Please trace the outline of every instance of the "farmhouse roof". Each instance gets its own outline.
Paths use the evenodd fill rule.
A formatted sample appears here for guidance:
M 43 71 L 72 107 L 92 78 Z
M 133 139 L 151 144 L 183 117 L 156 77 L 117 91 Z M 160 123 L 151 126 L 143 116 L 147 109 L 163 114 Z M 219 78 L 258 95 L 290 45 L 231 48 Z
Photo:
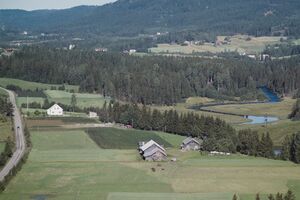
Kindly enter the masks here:
M 55 104 L 48 109 L 49 110 L 55 108 L 57 108 L 63 110 L 58 104 Z
M 141 147 L 139 148 L 143 151 L 144 151 L 148 149 L 149 148 L 154 145 L 159 148 L 163 151 L 165 151 L 165 149 L 160 145 L 154 141 L 152 140 L 151 140 L 145 144 Z
M 157 147 L 155 148 L 150 151 L 146 151 L 143 155 L 145 157 L 151 156 L 157 152 L 159 152 L 166 156 L 168 155 L 165 153 L 166 152 L 161 149 Z
M 187 138 L 183 140 L 183 144 L 185 145 L 193 141 L 194 142 L 200 145 L 200 141 L 194 138 L 190 137 Z

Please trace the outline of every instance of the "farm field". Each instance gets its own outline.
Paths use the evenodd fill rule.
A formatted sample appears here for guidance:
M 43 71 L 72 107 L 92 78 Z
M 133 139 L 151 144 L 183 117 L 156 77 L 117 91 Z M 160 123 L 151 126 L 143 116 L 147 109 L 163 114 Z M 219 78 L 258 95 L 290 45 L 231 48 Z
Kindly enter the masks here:
M 12 84 L 18 86 L 23 89 L 26 90 L 34 90 L 38 88 L 39 89 L 43 89 L 43 90 L 47 89 L 51 89 L 51 87 L 56 87 L 58 90 L 58 86 L 59 87 L 63 85 L 55 84 L 48 84 L 33 82 L 26 81 L 17 79 L 7 78 L 0 78 L 0 86 L 4 87 L 4 89 L 7 85 L 11 85 Z M 78 91 L 79 87 L 79 86 L 68 85 L 64 85 L 67 91 L 68 90 L 74 90 L 75 92 Z
M 228 52 L 228 51 L 232 52 L 236 51 L 240 53 L 246 53 L 248 54 L 259 53 L 263 51 L 266 45 L 271 45 L 275 44 L 280 43 L 280 37 L 255 37 L 244 35 L 237 35 L 233 36 L 230 36 L 230 44 L 224 44 L 215 46 L 211 43 L 205 43 L 202 45 L 197 45 L 191 44 L 187 46 L 183 46 L 176 44 L 158 44 L 158 47 L 152 48 L 151 47 L 150 52 L 155 53 L 177 53 L 190 54 L 200 52 L 209 52 L 213 53 Z M 223 42 L 226 36 L 218 36 L 218 41 Z
M 89 107 L 102 107 L 105 101 L 109 102 L 110 100 L 110 98 L 105 98 L 101 95 L 97 94 L 79 93 L 75 93 L 77 100 L 77 106 L 82 107 L 80 108 Z M 62 103 L 68 105 L 70 105 L 71 101 L 72 93 L 66 92 L 67 91 L 50 90 L 46 90 L 45 93 L 47 96 L 50 102 L 55 101 L 53 102 Z
M 173 199 L 178 200 L 224 200 L 231 200 L 234 193 L 238 194 L 242 200 L 254 199 L 257 192 L 263 196 L 268 193 L 285 192 L 289 187 L 300 197 L 300 167 L 290 162 L 280 161 L 236 155 L 226 156 L 227 157 L 202 155 L 197 152 L 182 152 L 173 147 L 167 147 L 168 157 L 176 157 L 178 161 L 155 163 L 142 161 L 136 149 L 101 149 L 82 129 L 74 130 L 61 130 L 31 131 L 33 147 L 28 160 L 22 169 L 10 183 L 4 193 L 0 195 L 0 199 L 10 200 L 29 199 L 57 199 L 61 200 L 86 199 L 109 200 L 139 199 L 144 200 L 152 199 L 157 200 Z M 173 146 L 182 139 L 175 135 L 161 136 L 165 133 L 157 134 Z M 119 130 L 115 132 L 122 131 L 128 137 L 122 141 L 126 143 L 131 141 L 130 137 L 137 134 L 129 132 L 132 130 Z M 113 129 L 104 129 L 101 134 L 109 136 L 113 133 Z

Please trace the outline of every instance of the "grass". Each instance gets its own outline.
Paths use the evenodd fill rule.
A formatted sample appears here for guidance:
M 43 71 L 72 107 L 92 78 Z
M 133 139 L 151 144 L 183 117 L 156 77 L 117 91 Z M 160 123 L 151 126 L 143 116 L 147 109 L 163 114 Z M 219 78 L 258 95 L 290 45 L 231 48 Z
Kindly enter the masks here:
M 193 45 L 183 46 L 176 44 L 158 44 L 158 47 L 152 48 L 149 50 L 153 53 L 179 53 L 190 54 L 198 52 L 205 52 L 218 53 L 222 52 L 231 51 L 231 52 L 236 51 L 240 53 L 246 53 L 250 54 L 255 53 L 259 53 L 263 51 L 266 45 L 271 45 L 275 44 L 280 43 L 280 37 L 255 37 L 243 35 L 237 35 L 230 37 L 231 44 L 226 44 L 215 46 L 211 43 L 206 43 L 202 45 Z M 218 36 L 218 40 L 223 42 L 226 36 Z M 247 38 L 252 38 L 248 42 Z
M 25 97 L 17 97 L 17 106 L 20 107 L 21 107 L 22 104 L 27 104 L 27 100 L 29 104 L 34 102 L 41 103 L 39 104 L 43 105 L 45 98 L 39 97 L 27 97 L 29 98 Z
M 33 146 L 28 161 L 17 175 L 10 183 L 5 191 L 0 195 L 0 199 L 10 200 L 25 199 L 45 199 L 61 200 L 86 199 L 109 200 L 139 199 L 144 200 L 152 199 L 159 200 L 171 199 L 180 200 L 209 199 L 224 200 L 232 199 L 232 194 L 237 193 L 243 200 L 254 199 L 257 192 L 263 195 L 270 193 L 285 192 L 289 187 L 299 196 L 300 186 L 300 167 L 290 162 L 271 160 L 237 155 L 225 156 L 227 157 L 202 155 L 196 152 L 182 152 L 177 149 L 168 148 L 168 155 L 178 157 L 178 162 L 163 162 L 159 163 L 147 162 L 141 160 L 136 150 L 101 149 L 88 136 L 83 130 L 75 130 L 67 131 L 63 129 L 56 131 L 31 131 Z M 173 137 L 167 136 L 163 138 L 171 144 L 175 142 Z M 118 130 L 127 134 L 127 130 Z
M 105 101 L 109 102 L 110 100 L 110 98 L 105 98 L 101 95 L 97 94 L 77 93 L 75 93 L 77 100 L 77 106 L 81 107 L 79 108 L 90 107 L 102 107 Z M 62 103 L 68 105 L 72 104 L 71 103 L 71 101 L 72 93 L 67 92 L 63 91 L 53 90 L 46 90 L 45 93 L 47 96 L 50 102 L 53 101 L 58 103 Z
M 57 88 L 63 85 L 55 84 L 48 84 L 33 82 L 25 81 L 17 79 L 7 78 L 0 78 L 0 86 L 5 87 L 12 84 L 18 86 L 23 89 L 26 90 L 35 90 L 36 88 L 45 90 L 47 89 L 51 89 L 53 86 Z M 79 86 L 67 85 L 65 85 L 66 90 L 72 90 L 77 91 L 79 90 Z
M 293 106 L 296 101 L 295 99 L 287 98 L 285 98 L 282 102 L 276 103 L 255 104 L 239 105 L 231 105 L 217 106 L 209 107 L 210 110 L 232 113 L 246 115 L 258 115 L 262 116 L 266 115 L 271 116 L 276 116 L 280 118 L 281 119 L 287 119 L 287 118 L 291 111 Z
M 86 131 L 93 141 L 94 140 L 101 148 L 108 149 L 137 149 L 138 142 L 143 141 L 148 141 L 152 139 L 158 143 L 163 145 L 166 147 L 170 147 L 174 145 L 178 146 L 179 145 L 180 145 L 183 139 L 183 137 L 178 136 L 177 135 L 178 139 L 174 135 L 170 136 L 166 134 L 167 136 L 163 138 L 159 136 L 162 134 L 156 134 L 156 132 L 144 131 L 136 130 L 132 129 L 128 129 L 122 130 L 124 129 L 108 128 L 93 128 Z M 169 143 L 166 139 L 170 139 L 171 138 L 173 145 Z M 176 145 L 174 141 L 178 142 Z
M 9 120 L 8 122 L 0 122 L 0 142 L 5 142 L 9 136 L 10 137 L 12 138 L 13 136 L 12 128 L 12 124 Z

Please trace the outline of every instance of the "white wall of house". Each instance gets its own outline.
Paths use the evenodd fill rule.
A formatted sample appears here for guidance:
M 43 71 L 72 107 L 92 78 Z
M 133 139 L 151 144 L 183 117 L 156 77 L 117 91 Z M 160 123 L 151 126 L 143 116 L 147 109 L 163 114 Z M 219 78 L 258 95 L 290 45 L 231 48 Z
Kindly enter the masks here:
M 50 116 L 62 116 L 63 114 L 63 110 L 59 105 L 55 104 L 47 110 L 47 114 Z

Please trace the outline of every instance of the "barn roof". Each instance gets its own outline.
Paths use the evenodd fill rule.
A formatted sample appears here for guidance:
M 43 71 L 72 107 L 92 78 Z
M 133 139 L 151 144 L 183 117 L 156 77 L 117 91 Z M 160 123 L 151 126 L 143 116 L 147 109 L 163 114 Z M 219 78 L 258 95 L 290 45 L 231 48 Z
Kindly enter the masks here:
M 183 144 L 185 145 L 193 141 L 194 142 L 200 145 L 200 141 L 194 138 L 190 137 L 187 138 L 183 140 Z
M 150 151 L 144 151 L 146 152 L 142 155 L 145 157 L 151 156 L 152 155 L 156 153 L 157 152 L 159 152 L 166 156 L 168 155 L 164 152 L 166 151 L 161 150 L 161 149 L 157 147 L 155 148 Z
M 165 149 L 160 145 L 154 141 L 152 140 L 150 140 L 150 141 L 146 143 L 146 144 L 141 147 L 140 146 L 140 150 L 144 151 L 151 147 L 153 145 L 154 145 L 159 148 L 163 151 L 165 151 Z

